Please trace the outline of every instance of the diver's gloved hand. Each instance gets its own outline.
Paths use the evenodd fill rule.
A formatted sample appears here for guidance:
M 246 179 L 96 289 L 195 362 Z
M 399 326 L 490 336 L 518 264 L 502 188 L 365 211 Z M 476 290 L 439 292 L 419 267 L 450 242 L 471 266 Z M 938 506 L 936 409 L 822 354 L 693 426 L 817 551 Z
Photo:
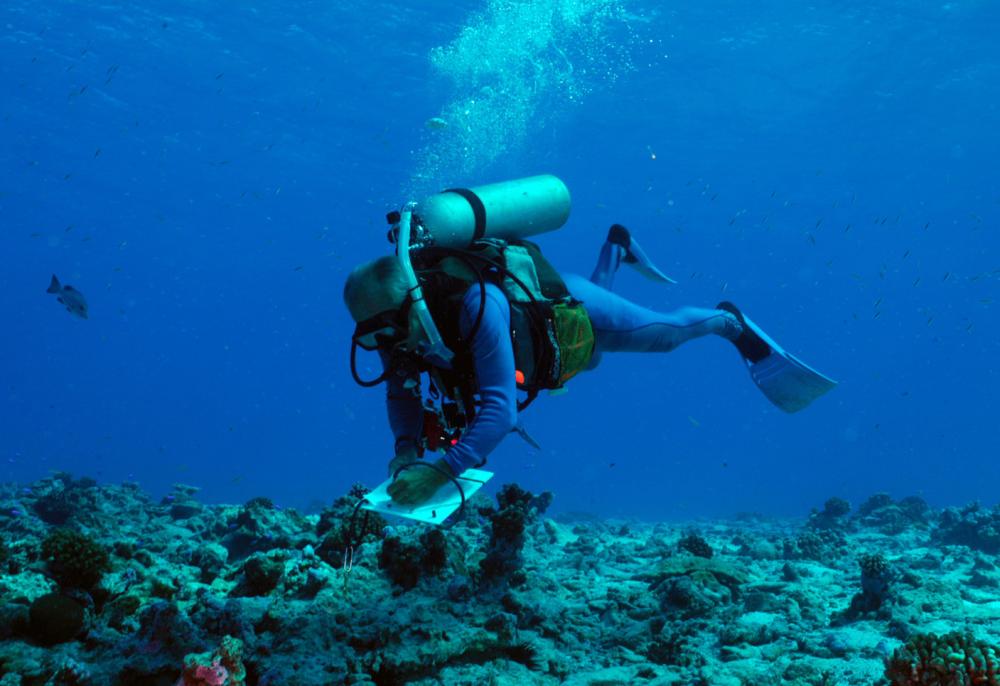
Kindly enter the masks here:
M 401 472 L 396 480 L 388 487 L 387 492 L 394 501 L 403 505 L 417 505 L 429 499 L 440 487 L 449 482 L 447 474 L 451 474 L 451 470 L 443 459 L 438 459 L 433 463 L 438 469 L 427 466 L 416 466 Z
M 395 456 L 388 464 L 388 474 L 390 477 L 395 474 L 396 470 L 405 465 L 417 462 L 421 459 L 416 447 L 411 445 L 400 447 Z

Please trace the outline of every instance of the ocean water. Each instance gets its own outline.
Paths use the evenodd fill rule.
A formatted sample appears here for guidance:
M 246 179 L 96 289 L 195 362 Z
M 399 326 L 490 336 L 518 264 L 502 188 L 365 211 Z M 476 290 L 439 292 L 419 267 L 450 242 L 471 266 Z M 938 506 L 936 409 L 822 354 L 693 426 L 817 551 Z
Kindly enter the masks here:
M 352 324 L 340 298 L 343 281 L 354 264 L 387 253 L 385 213 L 440 189 L 550 172 L 564 179 L 574 196 L 569 224 L 538 241 L 559 268 L 589 274 L 609 224 L 625 223 L 677 286 L 661 286 L 624 270 L 617 292 L 655 310 L 733 300 L 788 349 L 841 383 L 804 412 L 788 416 L 766 403 L 727 343 L 703 338 L 666 355 L 607 355 L 599 368 L 572 381 L 566 395 L 538 400 L 523 417 L 541 451 L 510 437 L 489 458 L 496 481 L 555 493 L 552 509 L 661 520 L 751 512 L 801 516 L 834 495 L 858 502 L 875 492 L 921 496 L 936 507 L 997 499 L 1000 465 L 996 457 L 1000 189 L 996 173 L 1000 92 L 1000 9 L 988 2 L 643 2 L 579 0 L 377 3 L 5 2 L 0 12 L 0 481 L 29 482 L 60 470 L 111 484 L 132 480 L 158 496 L 178 482 L 199 486 L 204 502 L 242 502 L 256 495 L 302 509 L 333 500 L 356 482 L 382 481 L 392 446 L 380 391 L 355 387 L 347 367 Z M 76 319 L 44 292 L 53 273 L 86 295 L 90 318 Z

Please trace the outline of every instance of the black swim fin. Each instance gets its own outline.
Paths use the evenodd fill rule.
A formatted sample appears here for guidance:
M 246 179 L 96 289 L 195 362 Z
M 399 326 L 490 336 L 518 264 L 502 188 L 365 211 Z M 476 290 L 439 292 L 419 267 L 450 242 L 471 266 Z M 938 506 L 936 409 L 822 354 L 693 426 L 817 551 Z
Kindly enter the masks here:
M 614 224 L 609 230 L 607 241 L 620 247 L 625 251 L 621 261 L 631 266 L 644 276 L 652 280 L 673 284 L 677 283 L 674 279 L 670 278 L 655 266 L 632 236 L 627 228 L 619 224 Z

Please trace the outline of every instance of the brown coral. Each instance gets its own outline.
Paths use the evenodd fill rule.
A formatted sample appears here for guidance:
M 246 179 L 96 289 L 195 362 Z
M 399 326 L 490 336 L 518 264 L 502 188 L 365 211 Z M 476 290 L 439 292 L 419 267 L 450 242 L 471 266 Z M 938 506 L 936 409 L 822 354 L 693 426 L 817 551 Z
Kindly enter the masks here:
M 970 633 L 953 632 L 939 637 L 934 634 L 921 634 L 916 636 L 905 645 L 895 651 L 886 663 L 885 676 L 892 686 L 1000 686 L 1000 665 L 999 650 L 995 647 L 978 640 Z

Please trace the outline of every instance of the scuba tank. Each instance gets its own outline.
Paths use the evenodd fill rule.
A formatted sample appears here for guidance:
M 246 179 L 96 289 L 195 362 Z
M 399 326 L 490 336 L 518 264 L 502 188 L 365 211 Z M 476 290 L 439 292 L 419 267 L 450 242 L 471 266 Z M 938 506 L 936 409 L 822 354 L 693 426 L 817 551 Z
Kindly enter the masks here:
M 564 183 L 553 175 L 541 175 L 470 188 L 450 189 L 431 196 L 413 207 L 413 213 L 431 245 L 464 249 L 477 240 L 485 238 L 516 240 L 558 229 L 566 222 L 570 212 L 570 194 Z
M 390 213 L 388 218 L 393 227 L 389 233 L 389 239 L 396 244 L 397 258 L 407 280 L 414 308 L 426 338 L 418 352 L 426 359 L 445 368 L 449 368 L 453 354 L 444 343 L 429 311 L 410 258 L 410 250 L 428 247 L 464 248 L 481 239 L 517 240 L 558 229 L 566 222 L 570 212 L 570 194 L 564 183 L 554 175 L 540 175 L 469 188 L 450 189 L 431 196 L 419 203 L 409 202 L 400 213 Z

